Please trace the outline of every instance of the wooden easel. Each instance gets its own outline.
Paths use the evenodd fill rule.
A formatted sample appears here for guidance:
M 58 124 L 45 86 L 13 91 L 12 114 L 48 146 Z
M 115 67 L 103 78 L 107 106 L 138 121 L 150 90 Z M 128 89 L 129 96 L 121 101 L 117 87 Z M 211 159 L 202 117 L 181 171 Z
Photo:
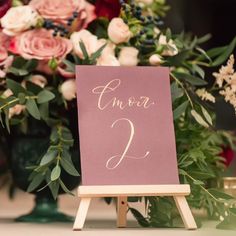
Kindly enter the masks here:
M 197 226 L 185 197 L 190 194 L 190 185 L 125 185 L 119 186 L 113 185 L 111 186 L 80 186 L 78 189 L 78 195 L 80 199 L 80 203 L 78 211 L 76 217 L 74 225 L 73 230 L 77 231 L 82 230 L 87 214 L 90 203 L 92 198 L 99 197 L 118 197 L 117 206 L 117 212 L 118 216 L 117 221 L 117 227 L 122 228 L 126 227 L 127 219 L 126 220 L 127 208 L 127 197 L 134 196 L 173 196 L 178 209 L 186 229 L 190 229 L 192 230 L 197 228 Z

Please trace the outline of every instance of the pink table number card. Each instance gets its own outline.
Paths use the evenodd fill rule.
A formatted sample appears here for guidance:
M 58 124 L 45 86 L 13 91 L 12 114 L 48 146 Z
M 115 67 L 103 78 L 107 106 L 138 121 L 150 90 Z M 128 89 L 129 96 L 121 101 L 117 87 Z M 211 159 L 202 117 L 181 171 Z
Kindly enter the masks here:
M 88 66 L 77 66 L 76 70 L 77 76 L 77 91 L 81 158 L 82 176 L 82 185 L 146 185 L 179 184 L 172 110 L 169 73 L 168 68 L 146 67 L 110 67 Z

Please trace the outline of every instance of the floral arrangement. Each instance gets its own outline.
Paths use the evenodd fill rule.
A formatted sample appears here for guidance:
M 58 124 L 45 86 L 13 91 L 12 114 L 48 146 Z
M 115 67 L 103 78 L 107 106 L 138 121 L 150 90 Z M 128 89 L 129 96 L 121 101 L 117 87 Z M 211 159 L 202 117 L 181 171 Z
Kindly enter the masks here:
M 27 127 L 28 120 L 32 118 L 45 122 L 51 130 L 50 144 L 46 153 L 35 165 L 29 178 L 29 192 L 42 187 L 42 183 L 46 182 L 54 197 L 58 196 L 59 188 L 69 192 L 61 177 L 62 168 L 71 175 L 78 176 L 78 171 L 71 160 L 70 150 L 74 142 L 68 119 L 64 116 L 71 107 L 76 107 L 75 65 L 120 66 L 167 66 L 171 68 L 171 85 L 179 170 L 181 183 L 187 183 L 191 185 L 192 193 L 188 200 L 191 206 L 198 209 L 205 208 L 209 214 L 222 220 L 221 226 L 236 214 L 236 210 L 230 203 L 234 198 L 215 189 L 217 180 L 224 169 L 223 159 L 220 155 L 223 145 L 229 144 L 233 145 L 231 133 L 214 130 L 214 115 L 211 104 L 215 102 L 216 97 L 206 90 L 205 68 L 218 66 L 225 62 L 236 46 L 236 37 L 229 46 L 210 50 L 206 52 L 199 46 L 209 39 L 209 35 L 199 38 L 186 34 L 173 35 L 170 29 L 164 26 L 163 18 L 169 8 L 164 0 L 140 0 L 122 1 L 100 0 L 96 1 L 74 0 L 49 0 L 11 1 L 6 0 L 1 2 L 0 13 L 1 21 L 0 40 L 0 118 L 2 125 L 10 131 L 10 126 L 15 125 Z M 173 201 L 169 198 L 149 197 L 144 199 L 148 209 L 146 216 L 142 214 L 132 207 L 132 202 L 143 200 L 139 198 L 130 199 L 130 210 L 142 226 L 149 227 L 161 226 L 170 227 L 174 225 L 177 216 Z M 231 57 L 227 67 L 223 67 L 219 74 L 214 74 L 220 94 L 235 107 L 235 74 L 233 70 L 233 57 Z

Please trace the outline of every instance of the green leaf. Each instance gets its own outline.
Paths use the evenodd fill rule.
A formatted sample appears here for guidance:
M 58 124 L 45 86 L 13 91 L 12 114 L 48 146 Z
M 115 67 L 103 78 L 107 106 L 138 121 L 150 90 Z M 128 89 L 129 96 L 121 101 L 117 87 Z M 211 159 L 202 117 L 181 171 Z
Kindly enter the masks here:
M 190 102 L 186 101 L 185 102 L 180 105 L 180 106 L 175 109 L 173 115 L 174 113 L 174 120 L 178 119 L 186 110 L 188 106 L 189 103 Z
M 186 73 L 178 72 L 173 72 L 172 74 L 178 79 L 182 81 L 184 80 L 185 81 L 193 85 L 200 86 L 207 85 L 207 82 L 200 78 Z
M 60 178 L 59 181 L 60 185 L 64 192 L 65 192 L 73 196 L 75 195 L 66 187 L 66 186 Z
M 68 60 L 64 59 L 62 61 L 66 66 L 66 71 L 67 71 L 75 73 L 75 64 Z
M 51 173 L 51 181 L 55 181 L 55 180 L 59 179 L 61 173 L 61 169 L 59 165 L 58 165 L 54 167 Z
M 199 74 L 202 79 L 204 79 L 205 75 L 205 73 L 203 69 L 197 65 L 193 64 L 195 65 L 192 65 L 193 69 L 197 74 L 198 72 L 198 76 Z
M 206 51 L 199 47 L 197 47 L 196 50 L 200 52 L 211 64 L 212 62 L 212 60 L 209 56 Z
M 83 54 L 85 60 L 89 58 L 89 56 L 87 50 L 83 41 L 80 41 L 79 44 Z
M 42 183 L 44 179 L 44 177 L 41 173 L 36 175 L 35 175 L 33 179 L 27 189 L 27 192 L 31 192 L 37 188 Z
M 20 68 L 22 69 L 11 67 L 8 69 L 8 72 L 14 74 L 12 75 L 21 76 L 25 76 L 29 74 L 29 72 L 25 69 L 24 69 Z
M 43 120 L 47 120 L 47 119 L 49 116 L 49 105 L 47 102 L 42 104 L 39 106 L 40 115 Z
M 26 86 L 27 90 L 31 92 L 35 95 L 36 95 L 42 91 L 44 89 L 39 86 L 33 83 L 29 80 L 26 81 Z
M 19 100 L 19 104 L 23 105 L 24 103 L 25 105 L 26 97 L 25 99 L 25 94 L 23 93 L 19 93 L 18 96 Z
M 204 182 L 203 182 L 199 180 L 195 180 L 192 182 L 196 185 L 204 185 Z
M 37 105 L 34 99 L 28 99 L 26 103 L 26 109 L 28 110 L 29 114 L 33 116 L 35 119 L 40 120 L 40 113 Z
M 215 67 L 216 66 L 218 66 L 224 63 L 229 57 L 232 53 L 236 46 L 236 36 L 232 41 L 227 47 L 226 50 L 224 50 L 222 54 L 215 59 L 211 65 Z
M 51 150 L 53 151 L 48 151 L 43 157 L 41 160 L 40 165 L 41 166 L 46 165 L 48 164 L 56 158 L 58 154 L 58 151 L 56 150 Z
M 142 227 L 149 227 L 149 223 L 143 216 L 140 212 L 133 208 L 129 208 L 129 209 L 135 218 Z
M 209 126 L 205 120 L 203 119 L 201 115 L 194 110 L 192 110 L 191 113 L 195 120 L 201 125 L 206 128 L 209 128 Z
M 74 166 L 74 163 L 73 165 L 72 160 L 70 163 L 69 159 L 66 159 L 62 157 L 60 161 L 61 164 L 64 170 L 68 173 L 73 176 L 78 176 L 80 175 Z
M 54 182 L 50 182 L 49 187 L 53 196 L 54 199 L 56 200 L 57 199 L 60 185 L 58 181 L 52 181 Z
M 12 91 L 15 96 L 17 97 L 19 93 L 27 94 L 25 93 L 27 93 L 25 89 L 21 86 L 21 84 L 14 81 L 15 80 L 8 79 L 6 80 L 7 88 L 8 88 Z
M 104 45 L 100 47 L 97 51 L 92 54 L 90 58 L 91 62 L 91 64 L 94 64 L 96 62 L 97 58 L 99 58 L 101 55 L 103 50 L 106 46 L 108 44 L 104 44 Z
M 202 106 L 201 105 L 201 109 L 204 116 L 207 122 L 211 125 L 213 125 L 213 122 L 211 117 L 207 110 Z
M 37 96 L 38 96 L 37 101 L 39 104 L 45 103 L 50 101 L 54 99 L 55 97 L 55 95 L 51 92 L 47 90 L 44 90 L 40 92 Z
M 171 90 L 172 102 L 173 102 L 177 99 L 183 96 L 184 94 L 184 92 L 182 88 L 179 88 L 177 83 L 175 82 L 174 81 L 171 85 Z
M 207 42 L 210 38 L 211 40 L 212 35 L 211 34 L 207 34 L 203 36 L 202 37 L 197 39 L 197 43 L 200 44 Z
M 37 67 L 38 65 L 38 61 L 36 59 L 32 59 L 30 60 L 26 60 L 26 64 L 25 62 L 24 69 L 25 69 L 29 72 L 30 72 L 34 71 Z
M 5 113 L 5 123 L 8 133 L 10 133 L 10 129 L 9 116 L 9 110 L 6 110 Z
M 235 199 L 234 197 L 225 193 L 220 191 L 217 189 L 211 188 L 213 189 L 208 189 L 208 190 L 215 198 L 225 200 L 230 200 Z
M 209 179 L 215 177 L 213 174 L 205 172 L 197 171 L 191 171 L 190 169 L 189 174 L 189 175 L 193 177 L 194 179 L 201 180 Z

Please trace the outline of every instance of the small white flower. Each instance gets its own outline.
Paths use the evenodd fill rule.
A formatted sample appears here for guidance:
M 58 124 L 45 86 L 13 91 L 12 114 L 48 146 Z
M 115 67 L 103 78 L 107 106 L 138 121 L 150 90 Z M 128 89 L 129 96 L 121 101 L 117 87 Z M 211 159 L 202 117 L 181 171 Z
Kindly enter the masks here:
M 162 59 L 160 55 L 156 54 L 153 54 L 149 59 L 149 61 L 150 65 L 154 66 L 158 66 L 162 63 Z
M 168 48 L 163 51 L 162 54 L 164 56 L 174 56 L 178 54 L 178 50 L 176 45 L 175 45 L 173 40 L 171 38 L 167 43 L 167 37 L 164 35 L 160 35 L 159 39 L 159 43 L 160 45 L 168 47 Z

